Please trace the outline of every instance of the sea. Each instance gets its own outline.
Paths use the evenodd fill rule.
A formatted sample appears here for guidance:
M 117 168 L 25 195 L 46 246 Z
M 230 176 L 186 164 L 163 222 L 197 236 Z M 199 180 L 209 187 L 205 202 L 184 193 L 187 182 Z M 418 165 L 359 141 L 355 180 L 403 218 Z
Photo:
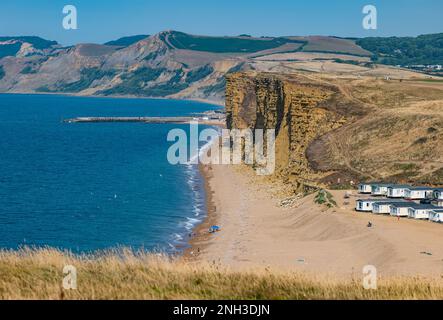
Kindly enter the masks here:
M 188 124 L 105 123 L 64 123 L 65 119 L 90 116 L 105 117 L 153 117 L 190 116 L 220 108 L 213 105 L 191 101 L 86 97 L 56 95 L 0 94 L 0 249 L 18 249 L 22 247 L 52 247 L 77 253 L 86 253 L 123 247 L 139 250 L 159 252 L 180 253 L 188 246 L 189 236 L 195 226 L 203 221 L 206 215 L 204 182 L 196 164 L 171 165 L 167 159 L 167 152 L 172 143 L 167 141 L 167 134 L 172 129 L 179 128 L 189 132 Z

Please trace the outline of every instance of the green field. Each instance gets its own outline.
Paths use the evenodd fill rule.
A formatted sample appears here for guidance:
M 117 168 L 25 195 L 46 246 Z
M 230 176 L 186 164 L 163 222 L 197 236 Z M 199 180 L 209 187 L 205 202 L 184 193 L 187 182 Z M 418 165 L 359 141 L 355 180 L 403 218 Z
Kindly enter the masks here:
M 391 37 L 387 38 L 377 37 L 359 39 L 356 43 L 365 49 L 372 52 L 374 55 L 373 59 L 375 62 L 392 65 L 426 65 L 443 64 L 443 33 L 424 35 L 416 37 Z
M 126 47 L 131 45 L 139 41 L 149 37 L 149 35 L 137 35 L 133 36 L 129 36 L 120 38 L 116 40 L 111 41 L 104 43 L 105 45 L 114 46 L 119 46 Z
M 252 53 L 275 48 L 279 47 L 287 43 L 303 43 L 303 41 L 286 39 L 287 38 L 262 38 L 240 37 L 219 37 L 199 36 L 191 35 L 179 32 L 173 32 L 169 34 L 168 41 L 174 47 L 178 49 L 184 49 L 220 53 Z

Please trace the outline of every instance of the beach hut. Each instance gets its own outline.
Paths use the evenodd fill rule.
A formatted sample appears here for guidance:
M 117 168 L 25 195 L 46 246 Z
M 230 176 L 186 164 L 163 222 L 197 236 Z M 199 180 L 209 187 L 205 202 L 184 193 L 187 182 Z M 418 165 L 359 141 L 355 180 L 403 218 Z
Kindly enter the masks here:
M 409 208 L 412 208 L 416 206 L 418 206 L 420 205 L 412 202 L 399 202 L 397 203 L 392 203 L 390 206 L 390 214 L 391 216 L 402 217 L 408 217 L 409 215 Z
M 374 196 L 386 196 L 388 192 L 388 187 L 392 184 L 379 183 L 375 183 L 377 184 L 371 184 L 371 195 Z
M 429 220 L 433 222 L 443 223 L 443 209 L 433 209 L 429 214 Z
M 373 203 L 373 208 L 372 212 L 375 214 L 390 214 L 390 206 L 393 204 L 401 202 L 406 202 L 405 200 L 401 199 L 386 199 L 386 201 L 380 201 Z
M 405 190 L 405 194 L 404 198 L 408 200 L 421 200 L 433 198 L 432 197 L 434 193 L 434 189 L 433 188 L 425 187 L 411 187 L 406 189 Z
M 408 208 L 408 214 L 409 218 L 418 219 L 422 219 L 426 220 L 429 219 L 430 215 L 431 212 L 436 209 L 436 207 L 432 205 L 428 204 L 423 204 L 425 205 L 418 205 Z
M 358 192 L 361 194 L 370 194 L 372 192 L 371 183 L 360 183 L 358 186 Z
M 405 195 L 405 190 L 411 187 L 412 186 L 406 185 L 389 185 L 387 189 L 387 197 L 392 198 L 403 198 Z

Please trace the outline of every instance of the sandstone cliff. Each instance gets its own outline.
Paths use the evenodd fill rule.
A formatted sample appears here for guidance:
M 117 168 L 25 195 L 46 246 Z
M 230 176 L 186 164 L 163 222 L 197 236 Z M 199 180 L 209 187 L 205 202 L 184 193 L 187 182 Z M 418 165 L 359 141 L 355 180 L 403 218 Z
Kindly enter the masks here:
M 443 87 L 438 83 L 425 84 L 421 81 L 394 81 L 356 77 L 339 77 L 335 75 L 302 73 L 287 75 L 257 72 L 244 72 L 227 75 L 226 98 L 227 128 L 276 129 L 276 170 L 272 178 L 284 181 L 295 193 L 314 187 L 324 186 L 344 188 L 361 181 L 370 180 L 418 184 L 441 185 L 443 168 L 443 130 L 441 124 L 443 120 Z
M 276 129 L 276 171 L 275 176 L 283 179 L 286 183 L 290 183 L 295 189 L 300 191 L 306 187 L 318 185 L 318 180 L 326 174 L 314 171 L 311 166 L 306 155 L 307 148 L 312 141 L 330 131 L 341 127 L 347 120 L 343 110 L 338 110 L 335 102 L 340 94 L 338 90 L 332 86 L 316 83 L 300 76 L 285 77 L 272 74 L 237 73 L 227 76 L 226 99 L 227 127 L 232 128 Z

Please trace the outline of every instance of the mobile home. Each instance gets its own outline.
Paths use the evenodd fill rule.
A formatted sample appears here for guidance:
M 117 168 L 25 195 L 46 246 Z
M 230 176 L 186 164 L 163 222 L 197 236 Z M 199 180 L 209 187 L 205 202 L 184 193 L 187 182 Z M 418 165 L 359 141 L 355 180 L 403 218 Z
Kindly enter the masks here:
M 429 220 L 433 222 L 443 223 L 443 209 L 433 209 L 429 214 Z
M 422 200 L 431 198 L 434 192 L 434 188 L 422 187 L 411 187 L 406 189 L 405 190 L 405 199 L 412 200 Z
M 409 215 L 409 208 L 412 208 L 420 205 L 412 202 L 400 202 L 398 203 L 394 203 L 390 205 L 390 214 L 391 216 L 404 217 L 408 217 Z
M 389 188 L 390 184 L 371 184 L 371 195 L 374 196 L 386 196 L 388 192 L 388 186 Z
M 356 202 L 356 211 L 365 212 L 371 212 L 373 207 L 373 203 L 377 200 L 373 199 L 358 199 Z
M 388 201 L 380 201 L 373 203 L 373 208 L 372 212 L 375 214 L 390 214 L 390 206 L 393 204 L 401 202 L 406 202 L 406 200 L 400 199 L 385 199 Z
M 405 195 L 405 190 L 411 187 L 412 186 L 406 185 L 389 185 L 387 189 L 387 197 L 392 198 L 403 198 Z
M 361 194 L 370 194 L 372 189 L 371 188 L 371 184 L 369 183 L 360 183 L 358 186 L 358 192 Z
M 426 220 L 429 219 L 430 215 L 431 212 L 436 209 L 436 207 L 428 204 L 429 205 L 419 205 L 412 207 L 411 206 L 408 210 L 408 214 L 409 218 L 418 219 L 422 219 Z
M 358 199 L 356 202 L 356 211 L 365 212 L 372 212 L 373 210 L 373 204 L 376 203 L 381 202 L 385 202 L 392 201 L 392 199 L 383 199 L 377 198 L 375 199 L 372 198 L 368 199 Z

